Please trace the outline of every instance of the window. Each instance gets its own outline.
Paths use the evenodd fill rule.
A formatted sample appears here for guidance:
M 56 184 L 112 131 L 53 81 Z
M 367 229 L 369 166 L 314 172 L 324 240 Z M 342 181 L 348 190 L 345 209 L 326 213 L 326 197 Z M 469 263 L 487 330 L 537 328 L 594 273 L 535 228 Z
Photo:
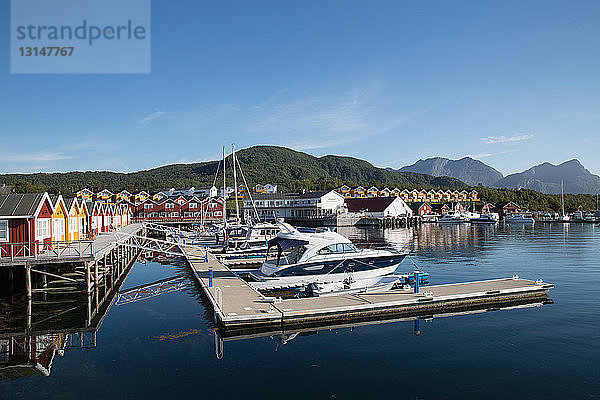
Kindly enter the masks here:
M 358 251 L 354 245 L 352 244 L 345 243 L 341 244 L 333 244 L 323 248 L 318 251 L 318 254 L 321 255 L 333 254 L 350 253 L 356 252 Z
M 177 212 L 171 212 L 170 215 L 170 217 L 178 217 L 179 215 L 179 213 Z
M 151 204 L 144 204 L 144 209 L 153 209 L 153 205 Z
M 165 209 L 174 209 L 175 207 L 176 206 L 172 203 L 168 203 L 166 204 L 165 205 Z
M 35 234 L 36 236 L 36 240 L 42 240 L 50 237 L 51 236 L 50 229 L 50 219 L 48 218 L 44 218 L 42 219 L 37 219 L 36 222 L 36 230 Z
M 4 221 L 0 221 L 0 242 L 8 242 L 9 240 L 9 236 L 8 221 L 6 220 L 2 220 Z
M 189 206 L 190 209 L 195 208 L 197 208 L 197 203 L 190 203 Z

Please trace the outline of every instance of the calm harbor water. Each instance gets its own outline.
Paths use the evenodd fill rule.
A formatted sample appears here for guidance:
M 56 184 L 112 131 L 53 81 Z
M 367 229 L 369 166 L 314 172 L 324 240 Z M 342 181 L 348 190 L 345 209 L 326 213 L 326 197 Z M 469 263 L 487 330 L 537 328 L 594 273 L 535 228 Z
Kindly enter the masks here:
M 439 318 L 420 322 L 420 335 L 415 335 L 414 321 L 401 321 L 322 330 L 225 341 L 222 359 L 216 358 L 212 319 L 197 288 L 188 278 L 183 289 L 137 302 L 112 306 L 96 334 L 96 346 L 84 349 L 68 349 L 53 358 L 49 376 L 21 373 L 21 377 L 0 379 L 0 399 L 24 398 L 81 399 L 179 398 L 183 397 L 227 399 L 316 398 L 358 399 L 373 398 L 444 399 L 480 398 L 491 399 L 587 399 L 600 397 L 600 227 L 589 224 L 539 224 L 534 227 L 513 226 L 425 225 L 413 229 L 379 230 L 339 229 L 341 233 L 358 242 L 388 243 L 401 246 L 409 243 L 415 254 L 401 264 L 401 271 L 413 271 L 413 263 L 429 273 L 432 284 L 505 277 L 517 274 L 524 278 L 543 279 L 557 286 L 549 293 L 554 304 Z M 135 265 L 123 285 L 124 289 L 167 278 L 187 274 L 186 267 L 151 263 Z

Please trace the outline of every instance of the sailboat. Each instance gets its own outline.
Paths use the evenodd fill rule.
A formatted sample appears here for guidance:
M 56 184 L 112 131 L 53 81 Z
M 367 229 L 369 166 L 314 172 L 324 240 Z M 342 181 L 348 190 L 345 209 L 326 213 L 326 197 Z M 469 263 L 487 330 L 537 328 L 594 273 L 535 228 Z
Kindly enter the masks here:
M 564 183 L 562 179 L 561 182 L 561 214 L 559 218 L 559 221 L 562 222 L 568 222 L 570 221 L 570 217 L 569 216 L 565 214 L 564 197 Z

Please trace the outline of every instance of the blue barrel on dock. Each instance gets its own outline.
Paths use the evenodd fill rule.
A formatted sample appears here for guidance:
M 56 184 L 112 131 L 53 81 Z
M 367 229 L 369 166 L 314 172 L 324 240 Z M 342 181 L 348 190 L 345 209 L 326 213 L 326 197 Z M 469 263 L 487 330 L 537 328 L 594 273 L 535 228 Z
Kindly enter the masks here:
M 209 279 L 209 288 L 212 288 L 213 286 L 213 268 L 211 267 L 209 267 L 208 275 Z

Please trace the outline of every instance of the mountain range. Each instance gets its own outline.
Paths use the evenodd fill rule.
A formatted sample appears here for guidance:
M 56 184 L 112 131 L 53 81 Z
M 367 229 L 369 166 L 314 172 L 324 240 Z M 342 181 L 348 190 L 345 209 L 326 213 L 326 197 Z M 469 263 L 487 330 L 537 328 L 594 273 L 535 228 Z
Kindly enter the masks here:
M 256 146 L 235 152 L 250 187 L 257 184 L 276 183 L 281 191 L 293 191 L 327 189 L 341 186 L 341 184 L 386 187 L 442 187 L 455 189 L 467 187 L 464 183 L 457 179 L 445 176 L 436 177 L 429 175 L 411 172 L 396 172 L 374 166 L 370 163 L 356 158 L 330 155 L 318 157 L 283 147 L 271 146 Z M 183 164 L 174 164 L 143 171 L 124 173 L 97 171 L 58 173 L 12 174 L 0 175 L 0 184 L 17 185 L 18 191 L 37 191 L 48 190 L 56 192 L 70 193 L 86 187 L 96 190 L 104 188 L 114 191 L 125 189 L 132 191 L 144 190 L 148 191 L 174 187 L 199 187 L 213 184 L 222 185 L 222 177 L 214 178 L 219 166 L 219 160 L 199 163 Z M 226 181 L 228 185 L 234 184 L 230 156 L 226 160 L 227 170 Z M 242 177 L 238 174 L 238 183 L 243 183 Z
M 448 176 L 456 178 L 472 186 L 480 185 L 489 186 L 502 179 L 503 175 L 500 172 L 478 160 L 473 159 L 469 157 L 465 157 L 458 160 L 454 160 L 438 157 L 434 157 L 424 160 L 420 160 L 409 166 L 402 167 L 397 171 L 404 172 L 413 172 L 427 174 L 435 176 Z
M 509 175 L 505 177 L 498 171 L 492 167 L 480 161 L 467 157 L 456 160 L 438 157 L 432 157 L 424 160 L 420 160 L 413 164 L 396 170 L 403 172 L 414 172 L 438 176 L 447 176 L 456 178 L 470 185 L 476 185 L 480 184 L 491 187 L 516 189 L 523 188 L 549 194 L 559 194 L 561 190 L 561 181 L 564 182 L 564 189 L 565 193 L 580 194 L 584 193 L 593 194 L 600 192 L 600 176 L 591 173 L 576 159 L 570 160 L 557 165 L 546 162 L 532 167 L 525 171 Z
M 275 183 L 283 191 L 317 190 L 334 188 L 343 184 L 384 187 L 439 187 L 455 189 L 479 185 L 495 188 L 530 189 L 544 193 L 559 194 L 562 179 L 566 193 L 578 194 L 582 193 L 593 194 L 600 192 L 600 177 L 585 169 L 578 160 L 570 160 L 558 165 L 547 163 L 537 165 L 523 172 L 504 176 L 498 171 L 482 162 L 469 157 L 454 160 L 438 157 L 422 160 L 398 170 L 377 167 L 366 161 L 350 157 L 329 155 L 318 157 L 283 147 L 271 146 L 254 146 L 237 152 L 237 157 L 250 186 L 260 183 Z M 11 174 L 0 175 L 0 184 L 16 185 L 19 191 L 36 191 L 49 190 L 55 192 L 70 193 L 86 187 L 96 190 L 104 188 L 114 191 L 125 189 L 130 191 L 143 190 L 149 191 L 173 187 L 197 187 L 222 183 L 222 178 L 215 179 L 219 161 L 187 164 L 174 164 L 137 172 L 125 173 L 98 171 L 55 173 Z M 227 183 L 232 185 L 231 155 L 226 160 L 227 167 Z M 241 175 L 237 181 L 242 184 Z

